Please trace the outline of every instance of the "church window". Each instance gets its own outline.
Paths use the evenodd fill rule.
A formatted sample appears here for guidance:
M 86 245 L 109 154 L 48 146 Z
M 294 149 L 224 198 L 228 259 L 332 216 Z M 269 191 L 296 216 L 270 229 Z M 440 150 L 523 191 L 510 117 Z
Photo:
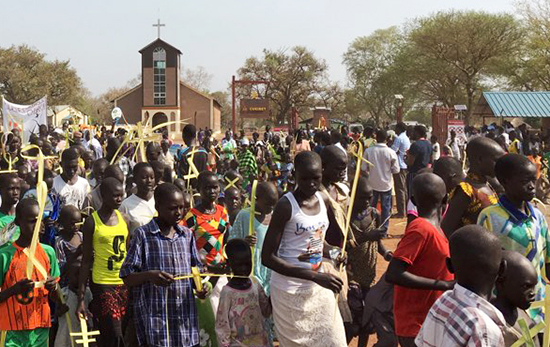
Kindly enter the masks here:
M 154 105 L 162 105 L 166 104 L 166 52 L 162 47 L 157 47 L 153 52 L 154 86 Z

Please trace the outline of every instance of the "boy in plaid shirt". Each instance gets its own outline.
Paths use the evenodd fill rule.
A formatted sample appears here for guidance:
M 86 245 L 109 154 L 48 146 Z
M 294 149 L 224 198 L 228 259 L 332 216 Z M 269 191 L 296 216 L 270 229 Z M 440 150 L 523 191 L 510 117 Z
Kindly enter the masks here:
M 449 270 L 455 274 L 457 283 L 453 289 L 445 292 L 432 306 L 418 334 L 414 343 L 418 347 L 444 346 L 448 347 L 471 346 L 487 347 L 504 346 L 503 330 L 507 323 L 500 311 L 489 302 L 497 277 L 503 274 L 506 268 L 498 238 L 487 230 L 477 225 L 467 225 L 454 232 L 449 241 L 450 245 L 450 258 L 446 260 Z
M 120 271 L 120 276 L 133 291 L 134 318 L 139 346 L 194 346 L 199 344 L 198 316 L 193 293 L 193 282 L 191 278 L 175 280 L 177 276 L 185 276 L 191 274 L 191 268 L 201 264 L 195 244 L 193 233 L 185 227 L 178 225 L 179 220 L 183 217 L 183 211 L 185 206 L 183 193 L 172 183 L 163 183 L 155 191 L 155 205 L 159 215 L 147 224 L 136 229 L 130 244 L 127 256 Z M 196 293 L 199 298 L 205 298 L 207 293 L 207 289 Z

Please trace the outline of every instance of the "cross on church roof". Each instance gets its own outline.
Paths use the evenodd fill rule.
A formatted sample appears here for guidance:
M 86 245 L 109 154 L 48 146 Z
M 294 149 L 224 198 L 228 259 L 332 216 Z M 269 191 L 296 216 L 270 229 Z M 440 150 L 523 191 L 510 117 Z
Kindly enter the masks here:
M 158 33 L 158 38 L 160 38 L 160 31 L 161 27 L 164 27 L 165 25 L 166 24 L 161 24 L 160 19 L 158 19 L 157 24 L 153 24 L 153 27 L 157 27 Z

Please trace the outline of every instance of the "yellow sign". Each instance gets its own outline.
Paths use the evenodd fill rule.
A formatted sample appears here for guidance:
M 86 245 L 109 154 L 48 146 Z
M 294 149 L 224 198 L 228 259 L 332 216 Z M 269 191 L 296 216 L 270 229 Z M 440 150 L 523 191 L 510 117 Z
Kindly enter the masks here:
M 244 118 L 269 118 L 270 114 L 269 109 L 269 99 L 264 99 L 255 98 L 251 99 L 240 99 L 240 116 Z

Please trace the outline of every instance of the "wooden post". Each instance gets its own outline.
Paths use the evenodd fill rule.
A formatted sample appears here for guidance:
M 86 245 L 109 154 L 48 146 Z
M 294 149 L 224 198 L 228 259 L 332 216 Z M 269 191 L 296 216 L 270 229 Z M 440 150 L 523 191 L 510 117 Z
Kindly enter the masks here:
M 398 105 L 397 103 L 396 116 L 396 122 L 398 123 L 403 121 L 403 105 L 402 100 L 399 100 Z
M 542 132 L 545 136 L 549 134 L 550 130 L 550 118 L 542 118 L 541 126 L 541 130 Z

